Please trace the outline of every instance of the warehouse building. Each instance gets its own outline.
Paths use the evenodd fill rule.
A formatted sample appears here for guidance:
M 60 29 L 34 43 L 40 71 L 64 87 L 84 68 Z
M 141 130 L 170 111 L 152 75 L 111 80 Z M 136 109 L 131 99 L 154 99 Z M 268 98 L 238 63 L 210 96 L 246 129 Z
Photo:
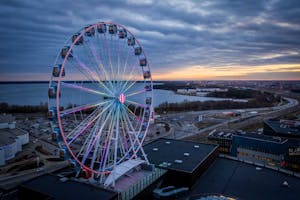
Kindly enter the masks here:
M 283 137 L 290 138 L 300 138 L 300 123 L 299 121 L 289 120 L 278 120 L 270 119 L 272 120 L 268 120 L 264 121 L 264 132 L 262 132 L 266 135 Z
M 10 115 L 1 115 L 0 120 L 0 166 L 6 165 L 6 161 L 11 159 L 15 157 L 15 156 L 18 152 L 22 151 L 22 146 L 28 143 L 29 141 L 29 135 L 26 131 L 16 128 L 14 117 Z
M 164 181 L 166 185 L 171 184 L 177 186 L 182 186 L 191 187 L 195 181 L 210 165 L 218 155 L 218 146 L 216 145 L 205 144 L 187 141 L 177 140 L 172 139 L 160 138 L 144 146 L 145 153 L 146 153 L 150 163 L 154 164 L 156 167 L 166 169 L 167 171 Z

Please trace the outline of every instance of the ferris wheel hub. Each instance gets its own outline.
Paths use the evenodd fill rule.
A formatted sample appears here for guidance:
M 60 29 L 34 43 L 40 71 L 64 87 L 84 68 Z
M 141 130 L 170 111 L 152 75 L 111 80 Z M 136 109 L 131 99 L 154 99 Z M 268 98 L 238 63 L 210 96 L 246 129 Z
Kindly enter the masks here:
M 119 96 L 119 101 L 121 104 L 125 104 L 124 103 L 126 99 L 126 98 L 125 94 L 121 93 Z

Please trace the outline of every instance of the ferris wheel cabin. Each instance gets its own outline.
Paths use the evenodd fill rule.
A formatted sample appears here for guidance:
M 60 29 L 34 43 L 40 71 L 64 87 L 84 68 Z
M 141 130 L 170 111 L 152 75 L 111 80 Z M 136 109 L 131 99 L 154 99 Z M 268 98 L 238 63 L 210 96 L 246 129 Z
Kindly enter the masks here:
M 90 37 L 94 35 L 95 34 L 95 30 L 94 27 L 91 27 L 92 25 L 88 26 L 86 26 L 85 29 L 85 35 Z
M 58 127 L 56 127 L 55 129 L 54 127 L 52 134 L 51 135 L 52 141 L 59 141 L 60 139 L 60 132 Z
M 147 85 L 144 87 L 145 91 L 152 91 L 152 87 L 149 85 Z
M 120 31 L 119 29 L 119 38 L 122 39 L 126 38 L 127 36 L 127 31 L 125 29 L 121 29 Z
M 148 79 L 151 78 L 151 74 L 150 71 L 144 71 L 144 76 L 143 74 L 144 78 L 144 79 Z
M 77 33 L 73 35 L 72 38 L 72 42 L 73 44 L 78 37 L 77 43 L 76 41 L 75 45 L 78 45 L 83 44 L 83 37 L 79 37 L 80 35 L 80 33 Z
M 140 47 L 136 47 L 134 50 L 134 54 L 136 55 L 140 55 L 142 52 L 142 48 Z
M 117 32 L 117 25 L 113 24 L 111 25 L 109 25 L 109 33 L 112 34 L 116 34 Z
M 70 46 L 66 46 L 62 48 L 61 53 L 61 57 L 64 59 L 65 58 L 67 54 L 70 49 Z M 69 54 L 68 58 L 73 57 L 72 53 L 72 49 Z
M 146 100 L 146 104 L 149 105 L 152 103 L 152 98 L 151 97 L 147 97 Z
M 104 23 L 99 24 L 97 25 L 97 29 L 99 33 L 105 33 L 106 31 L 106 24 Z
M 56 98 L 57 90 L 57 86 L 50 86 L 48 89 L 48 97 L 51 99 L 55 99 Z M 60 94 L 59 95 L 60 97 Z
M 135 38 L 131 36 L 131 37 L 128 38 L 127 42 L 128 46 L 134 46 L 135 44 Z
M 54 107 L 48 110 L 50 111 L 47 112 L 47 116 L 50 121 L 53 121 L 55 119 L 56 115 L 56 107 Z
M 142 58 L 144 59 L 140 59 L 140 66 L 142 67 L 147 65 L 147 61 L 146 58 Z
M 61 69 L 61 65 L 57 65 L 53 67 L 53 72 L 52 73 L 53 77 L 59 77 L 62 67 Z M 62 77 L 66 76 L 65 75 L 65 71 L 63 68 L 62 73 Z

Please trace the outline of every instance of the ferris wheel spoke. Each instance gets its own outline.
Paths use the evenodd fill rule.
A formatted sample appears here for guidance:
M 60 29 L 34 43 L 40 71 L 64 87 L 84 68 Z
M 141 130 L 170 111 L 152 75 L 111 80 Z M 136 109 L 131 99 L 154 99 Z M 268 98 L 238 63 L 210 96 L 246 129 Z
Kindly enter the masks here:
M 108 101 L 94 103 L 90 104 L 81 105 L 81 106 L 72 107 L 72 108 L 61 111 L 60 116 L 63 117 L 67 115 L 81 111 L 86 110 L 99 106 L 103 105 L 110 102 L 112 100 L 106 100 Z
M 70 135 L 76 135 L 68 142 L 68 146 L 69 145 L 77 139 L 87 128 L 93 124 L 96 120 L 100 118 L 100 116 L 102 116 L 104 112 L 106 112 L 110 107 L 112 104 L 112 103 L 108 105 L 99 113 L 84 126 L 80 129 L 79 128 L 78 132 L 73 133 Z M 73 130 L 77 130 L 76 128 Z
M 99 48 L 100 53 L 99 58 L 101 54 L 103 56 L 102 63 L 102 70 L 105 71 L 106 75 L 106 81 L 108 81 L 113 89 L 112 81 L 113 77 L 108 74 L 112 74 L 113 73 L 108 73 L 108 70 L 105 69 L 105 66 L 110 66 L 109 68 L 111 69 L 110 55 L 108 53 L 108 49 L 104 47 L 107 46 L 106 42 L 103 42 L 102 40 L 103 40 L 107 41 L 106 40 L 106 34 L 102 34 L 104 35 L 101 37 L 105 39 L 102 39 L 101 38 L 97 33 L 96 35 L 97 41 Z M 101 50 L 100 47 L 100 46 L 102 46 Z M 106 61 L 106 63 L 103 62 Z M 109 58 L 107 59 L 104 58 Z
M 77 89 L 87 92 L 96 94 L 108 97 L 112 97 L 113 96 L 109 93 L 110 94 L 103 92 L 102 92 L 89 88 L 85 87 L 75 84 L 63 82 L 61 82 L 61 85 L 66 87 L 71 88 Z
M 142 147 L 142 144 L 138 137 L 138 134 L 133 134 L 135 138 L 135 141 L 133 142 L 136 142 L 138 146 L 139 147 L 135 150 L 134 148 L 135 153 L 136 152 L 139 150 L 141 150 L 143 156 L 147 163 L 149 163 L 149 162 L 144 151 Z M 134 129 L 130 120 L 126 112 L 125 115 L 126 117 L 124 118 L 127 118 L 129 124 L 132 130 L 134 130 Z
M 86 160 L 88 157 L 88 156 L 90 153 L 93 147 L 92 144 L 93 140 L 97 137 L 96 136 L 98 129 L 96 128 L 99 128 L 95 125 L 91 131 L 90 135 L 92 136 L 87 139 L 89 141 L 84 143 L 86 144 L 84 148 L 85 152 L 83 155 L 83 157 L 81 161 L 84 165 L 86 161 Z M 98 121 L 101 119 L 96 120 Z
M 112 84 L 112 83 L 108 74 L 100 57 L 94 45 L 94 44 L 89 41 L 87 43 L 89 47 L 92 52 L 93 55 L 97 62 L 99 67 L 103 72 L 105 80 L 106 82 L 107 80 L 110 84 L 111 88 L 113 87 Z M 98 33 L 96 37 L 98 38 Z M 98 39 L 97 40 L 98 42 Z
M 127 135 L 129 139 L 130 145 L 130 150 L 129 148 L 128 152 L 132 151 L 133 152 L 133 156 L 136 157 L 137 157 L 136 152 L 134 150 L 135 142 L 132 135 L 136 133 L 133 131 L 131 131 L 126 119 L 125 114 L 126 111 L 122 108 L 121 111 L 121 118 L 122 118 L 124 123 L 123 123 L 125 130 L 126 132 L 127 130 Z
M 127 113 L 127 112 L 124 113 L 126 121 L 127 119 L 127 124 L 128 124 L 133 133 L 134 139 L 134 144 L 138 143 L 139 149 L 141 146 L 141 144 L 138 138 L 138 133 L 139 135 L 140 130 L 136 130 L 133 125 Z
M 141 120 L 139 116 L 138 116 L 133 112 L 126 106 L 124 106 L 127 112 L 131 114 L 133 118 L 134 119 L 139 121 L 140 123 L 141 121 Z
M 92 137 L 90 137 L 85 148 L 85 153 L 83 154 L 82 163 L 85 163 L 87 158 L 88 158 L 89 155 L 93 148 L 94 148 L 93 156 L 97 154 L 95 154 L 96 149 L 94 147 L 96 142 L 98 138 L 98 136 L 97 138 L 99 132 L 98 131 L 103 129 L 105 125 L 108 118 L 106 118 L 106 119 L 102 124 L 101 128 L 98 126 L 94 126 L 94 129 L 92 131 Z M 100 118 L 98 121 L 99 122 Z
M 113 160 L 114 165 L 114 169 L 116 169 L 117 161 L 118 145 L 119 129 L 119 122 L 120 109 L 117 108 L 116 115 L 116 124 L 115 129 L 114 144 L 114 162 Z M 116 172 L 117 171 L 113 171 L 113 176 L 115 176 Z M 118 106 L 119 108 L 119 105 Z M 115 177 L 114 178 L 115 180 Z
M 77 155 L 77 157 L 80 155 L 82 155 L 82 152 L 87 149 L 88 144 L 91 139 L 93 136 L 93 134 L 89 134 L 87 138 L 86 138 L 84 143 L 81 149 Z M 102 121 L 107 115 L 105 112 L 102 116 L 100 116 L 98 121 L 100 121 L 100 117 Z M 95 125 L 94 127 L 97 128 L 95 127 L 100 127 Z
M 128 97 L 140 94 L 147 92 L 144 88 L 143 90 L 136 91 L 129 94 L 126 94 L 126 97 Z
M 92 157 L 91 163 L 90 164 L 90 168 L 94 168 L 94 164 L 96 160 L 97 154 L 98 156 L 98 151 L 100 150 L 99 148 L 100 144 L 100 140 L 103 132 L 103 130 L 108 119 L 109 118 L 104 119 L 106 120 L 102 119 L 102 123 L 101 126 L 98 126 L 101 124 L 99 122 L 97 127 L 101 127 L 100 128 L 98 132 L 95 139 L 94 140 L 92 144 L 92 146 L 95 146 L 94 151 Z
M 76 56 L 75 55 L 73 56 L 79 65 L 84 69 L 94 82 L 99 83 L 99 85 L 101 85 L 105 90 L 111 94 L 111 90 L 102 82 L 98 76 L 98 75 L 95 74 L 87 65 Z
M 102 75 L 101 77 L 101 72 L 99 70 L 99 64 L 100 64 L 96 56 L 95 57 L 96 51 L 96 49 L 91 47 L 92 43 L 91 44 L 90 40 L 86 40 L 86 41 L 83 45 L 83 46 L 86 50 L 86 56 L 88 59 L 89 64 L 90 62 L 90 66 L 92 66 L 95 72 L 96 77 L 97 75 L 97 80 L 101 80 L 99 82 L 101 81 L 102 83 L 101 79 Z
M 93 83 L 94 83 L 96 82 L 97 81 L 92 78 L 94 77 L 90 77 L 92 76 L 86 72 L 82 66 L 78 65 L 73 61 L 68 62 L 75 68 L 82 74 L 83 74 L 86 79 L 87 80 Z
M 126 91 L 132 87 L 138 80 L 139 79 L 135 76 L 134 75 L 133 73 L 134 69 L 138 69 L 134 67 L 132 67 L 131 71 L 128 77 L 129 77 L 125 82 L 123 85 L 121 90 L 124 91 Z M 127 86 L 131 81 L 131 83 L 127 88 Z M 136 65 L 137 64 L 133 65 L 136 66 Z
M 131 100 L 125 99 L 125 103 L 126 103 L 138 106 L 138 107 L 145 108 L 147 107 L 147 105 L 136 102 Z
M 120 77 L 121 79 L 119 82 L 118 87 L 121 88 L 122 86 L 124 82 L 125 84 L 125 80 L 127 73 L 126 75 L 126 70 L 128 61 L 129 55 L 131 48 L 127 48 L 127 52 L 126 57 L 124 64 L 122 75 L 122 77 Z
M 121 126 L 120 124 L 121 130 L 120 139 L 120 143 L 122 146 L 123 152 L 124 150 L 124 156 L 125 154 L 125 153 L 129 151 L 129 149 L 128 142 L 126 136 L 126 130 L 125 130 L 126 128 L 124 123 L 125 123 L 124 119 L 122 117 L 122 110 L 120 107 L 120 118 Z M 122 141 L 123 138 L 123 143 Z
M 118 59 L 117 63 L 118 61 L 117 68 L 117 79 L 121 80 L 119 79 L 121 79 L 120 76 L 120 55 L 121 57 L 120 48 L 120 41 L 119 38 L 117 44 L 118 42 L 118 49 L 117 47 L 118 51 Z
M 104 35 L 105 40 L 104 44 L 105 43 L 107 53 L 109 61 L 110 71 L 111 69 L 111 76 L 112 74 L 111 79 L 112 81 L 114 78 L 114 72 L 111 59 L 111 51 L 109 46 L 108 43 L 106 35 L 106 32 Z
M 67 134 L 66 135 L 66 139 L 68 140 L 72 138 L 79 130 L 80 132 L 80 129 L 84 128 L 89 122 L 90 121 L 94 119 L 94 117 L 95 119 L 98 113 L 98 110 L 95 110 L 89 115 L 75 127 L 72 131 Z
M 112 134 L 114 125 L 115 124 L 114 115 L 111 116 L 112 120 L 110 120 L 110 125 L 108 127 L 108 133 L 105 140 L 105 144 L 103 149 L 101 158 L 101 162 L 99 163 L 103 164 L 99 166 L 99 170 L 104 171 L 106 169 L 107 165 L 107 160 L 109 159 L 108 156 L 110 149 L 111 142 L 112 138 Z M 108 164 L 110 164 L 109 162 Z

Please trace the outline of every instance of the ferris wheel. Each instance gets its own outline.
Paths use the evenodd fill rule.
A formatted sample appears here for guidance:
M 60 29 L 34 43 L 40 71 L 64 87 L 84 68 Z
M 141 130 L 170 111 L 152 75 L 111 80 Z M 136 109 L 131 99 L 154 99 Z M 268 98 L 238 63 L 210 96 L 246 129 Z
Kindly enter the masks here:
M 53 128 L 52 139 L 58 142 L 60 149 L 60 156 L 65 159 L 70 159 L 81 170 L 98 178 L 103 184 L 117 167 L 129 161 L 149 163 L 142 147 L 153 112 L 153 86 L 149 63 L 144 50 L 137 38 L 127 28 L 122 25 L 110 22 L 100 22 L 83 28 L 71 36 L 59 53 L 54 64 L 48 91 L 49 118 Z

